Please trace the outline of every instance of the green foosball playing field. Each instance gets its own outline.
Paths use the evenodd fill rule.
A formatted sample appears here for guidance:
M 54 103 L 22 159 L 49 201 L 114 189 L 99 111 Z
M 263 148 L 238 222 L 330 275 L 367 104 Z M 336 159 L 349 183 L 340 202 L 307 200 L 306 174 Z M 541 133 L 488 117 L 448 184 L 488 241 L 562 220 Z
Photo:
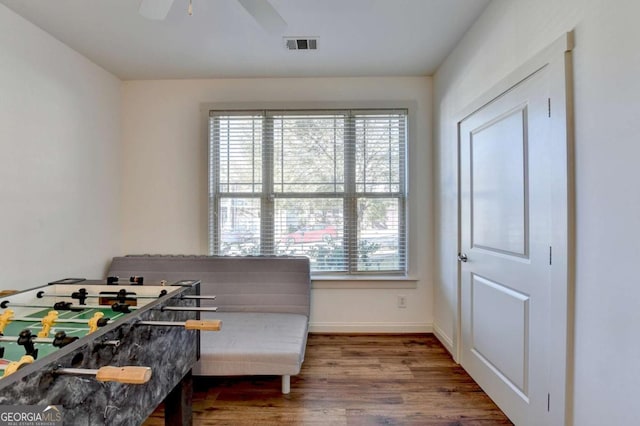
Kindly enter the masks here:
M 13 361 L 17 361 L 28 352 L 29 340 L 37 352 L 37 358 L 42 358 L 58 350 L 59 347 L 54 346 L 52 342 L 44 342 L 37 335 L 44 328 L 40 321 L 55 309 L 51 308 L 28 314 L 23 317 L 19 314 L 13 314 L 14 319 L 9 322 L 2 331 L 2 339 L 0 347 L 4 348 L 4 353 L 0 360 L 0 366 L 5 365 Z M 88 334 L 90 329 L 89 323 L 98 313 L 102 313 L 102 318 L 111 322 L 121 317 L 124 313 L 114 311 L 105 305 L 104 309 L 91 308 L 80 311 L 58 311 L 57 319 L 51 326 L 46 340 L 52 340 L 57 333 L 64 332 L 69 342 L 73 337 L 81 338 Z M 19 337 L 24 330 L 29 330 L 33 338 L 21 339 L 23 344 L 18 343 Z M 102 324 L 107 323 L 103 319 Z M 27 341 L 26 346 L 23 341 Z

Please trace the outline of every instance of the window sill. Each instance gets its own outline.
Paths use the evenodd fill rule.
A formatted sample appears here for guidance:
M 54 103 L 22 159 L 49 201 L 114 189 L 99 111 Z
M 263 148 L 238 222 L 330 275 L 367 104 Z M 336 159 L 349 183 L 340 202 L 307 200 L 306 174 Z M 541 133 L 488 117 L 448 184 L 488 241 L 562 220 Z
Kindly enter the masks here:
M 312 275 L 311 279 L 312 289 L 413 289 L 417 288 L 417 278 L 402 276 L 332 276 Z

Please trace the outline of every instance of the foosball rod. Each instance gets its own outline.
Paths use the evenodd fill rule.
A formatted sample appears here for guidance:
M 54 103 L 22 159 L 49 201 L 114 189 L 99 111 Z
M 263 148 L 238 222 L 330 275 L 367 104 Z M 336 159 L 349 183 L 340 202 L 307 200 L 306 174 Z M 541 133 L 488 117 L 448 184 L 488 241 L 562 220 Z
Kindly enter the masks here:
M 68 298 L 77 299 L 80 298 L 71 294 L 48 294 L 43 292 L 39 292 L 36 296 L 38 298 Z M 116 292 L 111 294 L 84 294 L 82 298 L 100 298 L 115 299 L 119 296 Z M 163 296 L 145 295 L 138 295 L 134 293 L 126 293 L 125 297 L 133 298 L 148 299 L 156 299 Z
M 160 311 L 190 311 L 211 312 L 216 312 L 218 308 L 216 307 L 188 307 L 168 306 L 164 306 L 160 308 Z
M 99 369 L 62 368 L 55 369 L 52 373 L 62 375 L 71 375 L 94 376 L 98 381 L 105 382 L 115 382 L 129 384 L 142 384 L 146 383 L 151 379 L 152 371 L 150 367 L 131 366 L 115 367 L 111 366 L 107 366 Z
M 181 296 L 180 299 L 190 299 L 209 300 L 215 300 L 217 296 L 213 295 L 209 295 L 211 296 L 205 295 L 183 295 L 185 296 Z
M 83 320 L 85 319 L 65 319 L 57 318 L 53 320 L 53 323 L 67 323 L 88 324 L 89 319 Z M 9 321 L 35 322 L 40 323 L 42 320 L 42 318 L 28 317 L 12 317 Z M 100 324 L 105 325 L 111 319 L 109 318 L 103 318 Z
M 188 330 L 214 331 L 218 331 L 221 329 L 222 321 L 220 320 L 188 320 L 183 322 L 175 321 L 141 321 L 136 323 L 136 325 L 161 326 L 166 326 L 183 327 Z
M 72 298 L 76 299 L 79 297 L 74 297 L 74 295 L 62 294 L 49 294 L 41 291 L 36 295 L 38 299 L 39 298 L 49 297 L 54 298 Z M 149 295 L 140 295 L 133 293 L 126 293 L 125 297 L 129 297 L 135 299 L 156 299 L 165 296 L 165 294 L 159 296 Z M 179 297 L 179 299 L 190 299 L 213 300 L 217 299 L 215 295 L 208 296 L 204 295 L 200 296 L 192 295 L 184 295 Z M 85 294 L 83 298 L 108 298 L 113 299 L 118 298 L 118 293 L 112 294 L 103 294 L 99 295 L 91 294 Z
M 75 305 L 71 303 L 67 302 L 59 302 L 53 305 L 35 305 L 15 303 L 8 300 L 4 300 L 4 301 L 0 303 L 0 308 L 5 309 L 8 307 L 37 308 L 45 309 L 66 310 L 71 310 L 102 309 L 113 309 L 113 305 Z M 138 309 L 141 307 L 128 305 L 126 306 L 130 309 Z
M 115 311 L 119 311 L 124 308 L 129 309 L 139 309 L 140 307 L 125 304 L 101 305 L 78 305 L 68 304 L 64 302 L 58 302 L 68 305 L 66 306 L 58 306 L 54 304 L 53 309 L 60 310 L 68 310 L 72 311 L 76 310 L 97 309 L 111 309 Z M 165 306 L 160 308 L 161 311 L 191 311 L 212 312 L 216 312 L 218 308 L 216 307 L 187 307 Z M 34 305 L 13 303 L 10 301 L 6 300 L 0 303 L 0 308 L 5 309 L 9 306 L 16 307 L 50 309 L 53 307 L 45 305 Z
M 34 343 L 45 344 L 51 344 L 56 339 L 52 338 L 46 338 L 34 337 L 29 340 Z M 16 343 L 20 336 L 0 336 L 0 342 L 12 342 Z M 99 343 L 103 345 L 114 346 L 120 346 L 120 340 L 108 340 Z

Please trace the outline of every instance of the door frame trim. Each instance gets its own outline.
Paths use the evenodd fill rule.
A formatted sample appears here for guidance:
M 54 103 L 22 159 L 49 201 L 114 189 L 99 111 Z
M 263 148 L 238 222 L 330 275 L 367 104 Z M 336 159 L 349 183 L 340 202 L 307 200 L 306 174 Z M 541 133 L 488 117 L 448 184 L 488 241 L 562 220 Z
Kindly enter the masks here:
M 551 236 L 553 251 L 553 263 L 550 268 L 550 323 L 554 325 L 550 331 L 549 412 L 548 425 L 573 425 L 573 352 L 575 253 L 575 211 L 573 71 L 572 52 L 574 45 L 574 31 L 565 34 L 526 62 L 478 98 L 456 115 L 457 155 L 457 211 L 458 217 L 457 240 L 458 253 L 461 248 L 461 123 L 468 117 L 485 106 L 501 97 L 513 88 L 543 68 L 549 68 L 551 105 L 551 157 L 551 181 L 555 183 L 551 189 Z M 461 358 L 461 321 L 462 317 L 461 296 L 461 269 L 458 261 L 457 270 L 457 303 L 452 342 L 454 359 L 458 362 Z

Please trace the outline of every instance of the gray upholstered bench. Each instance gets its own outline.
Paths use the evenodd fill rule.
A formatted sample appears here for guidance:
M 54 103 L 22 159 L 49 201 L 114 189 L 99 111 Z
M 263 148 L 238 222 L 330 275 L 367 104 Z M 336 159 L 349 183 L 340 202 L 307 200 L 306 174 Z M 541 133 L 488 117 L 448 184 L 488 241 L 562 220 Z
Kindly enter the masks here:
M 201 359 L 194 369 L 194 375 L 207 376 L 259 375 L 282 375 L 282 393 L 290 393 L 290 376 L 299 373 L 305 355 L 310 305 L 310 283 L 309 260 L 303 257 L 226 257 L 204 256 L 136 256 L 114 257 L 108 272 L 108 276 L 141 276 L 150 281 L 166 280 L 170 282 L 185 279 L 197 279 L 201 281 L 201 295 L 216 295 L 216 301 L 202 301 L 201 306 L 218 306 L 218 313 L 202 313 L 202 319 L 219 319 L 223 321 L 221 331 L 214 333 L 201 333 Z

